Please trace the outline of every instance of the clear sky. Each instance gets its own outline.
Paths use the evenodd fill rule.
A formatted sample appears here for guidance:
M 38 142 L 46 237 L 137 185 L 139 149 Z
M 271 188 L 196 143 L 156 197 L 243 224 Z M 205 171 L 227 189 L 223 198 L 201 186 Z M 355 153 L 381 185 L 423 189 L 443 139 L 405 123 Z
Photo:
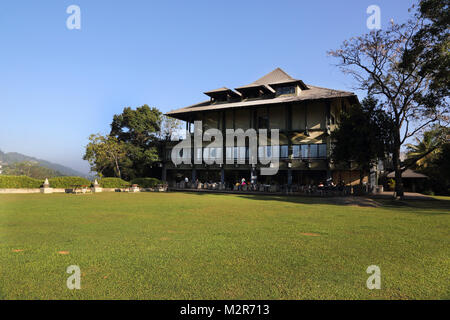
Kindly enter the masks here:
M 278 67 L 309 84 L 337 89 L 352 90 L 352 82 L 334 66 L 335 60 L 326 54 L 327 50 L 338 48 L 343 40 L 366 32 L 367 6 L 375 4 L 381 8 L 382 27 L 387 25 L 391 18 L 398 22 L 404 21 L 413 2 L 404 0 L 286 1 L 233 1 L 207 1 L 69 0 L 22 1 L 2 1 L 0 8 L 0 150 L 8 152 L 15 151 L 66 165 L 87 173 L 88 165 L 81 158 L 90 133 L 108 133 L 112 117 L 127 106 L 136 107 L 146 104 L 157 107 L 164 112 L 205 100 L 202 92 L 224 86 L 232 88 L 249 83 Z M 81 8 L 81 30 L 70 30 L 66 27 L 67 7 L 74 4 Z

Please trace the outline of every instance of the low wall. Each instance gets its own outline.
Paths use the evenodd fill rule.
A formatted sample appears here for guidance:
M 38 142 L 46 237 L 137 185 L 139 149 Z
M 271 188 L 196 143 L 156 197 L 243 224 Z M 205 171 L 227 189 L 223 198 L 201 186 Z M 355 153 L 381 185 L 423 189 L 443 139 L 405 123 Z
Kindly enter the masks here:
M 0 187 L 0 194 L 32 194 L 41 193 L 41 189 L 39 188 L 25 189 L 1 189 Z M 102 192 L 127 192 L 129 188 L 102 188 Z M 160 189 L 156 188 L 140 188 L 139 192 L 162 192 L 167 191 L 167 188 Z M 72 193 L 72 189 L 54 188 L 48 193 Z M 90 193 L 93 190 L 89 190 Z

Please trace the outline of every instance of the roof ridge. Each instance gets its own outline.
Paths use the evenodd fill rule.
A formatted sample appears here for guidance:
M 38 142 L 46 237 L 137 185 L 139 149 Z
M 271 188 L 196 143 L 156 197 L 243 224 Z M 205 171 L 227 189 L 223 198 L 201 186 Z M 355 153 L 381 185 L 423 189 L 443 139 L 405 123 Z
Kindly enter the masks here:
M 251 83 L 254 84 L 269 84 L 272 82 L 277 82 L 281 80 L 298 80 L 293 78 L 283 70 L 281 68 L 277 67 L 277 68 L 268 73 L 255 81 Z

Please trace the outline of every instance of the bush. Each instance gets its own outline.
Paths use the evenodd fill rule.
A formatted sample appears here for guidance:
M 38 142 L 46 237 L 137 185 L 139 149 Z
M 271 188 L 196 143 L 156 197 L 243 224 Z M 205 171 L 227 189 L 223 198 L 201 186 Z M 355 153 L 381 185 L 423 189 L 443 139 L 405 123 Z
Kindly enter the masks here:
M 0 175 L 0 188 L 10 189 L 21 188 L 40 188 L 44 181 L 42 180 L 32 178 L 25 176 L 12 176 Z
M 154 178 L 136 178 L 131 181 L 131 184 L 136 184 L 143 188 L 151 188 L 155 187 L 159 184 L 163 184 L 161 183 L 163 182 L 158 179 Z
M 388 180 L 387 184 L 390 191 L 394 191 L 395 190 L 395 186 L 396 184 L 395 180 L 391 178 L 391 179 Z
M 66 189 L 73 188 L 74 185 L 76 185 L 90 186 L 91 182 L 85 178 L 79 177 L 68 177 L 65 176 L 61 177 L 49 178 L 49 183 L 51 188 L 62 188 Z
M 126 187 L 130 185 L 130 183 L 126 181 L 119 178 L 102 178 L 102 179 L 98 181 L 100 186 L 103 188 L 122 188 Z

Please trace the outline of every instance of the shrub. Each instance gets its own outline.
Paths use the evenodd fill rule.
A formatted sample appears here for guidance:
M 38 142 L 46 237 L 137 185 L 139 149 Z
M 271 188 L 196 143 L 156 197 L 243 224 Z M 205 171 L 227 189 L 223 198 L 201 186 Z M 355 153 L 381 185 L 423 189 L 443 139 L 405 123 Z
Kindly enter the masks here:
M 90 186 L 91 182 L 85 178 L 79 177 L 67 177 L 65 176 L 61 177 L 49 178 L 49 183 L 51 188 L 62 188 L 67 189 L 71 188 L 75 185 L 81 185 Z
M 110 177 L 112 178 L 102 178 L 102 179 L 98 181 L 100 186 L 103 188 L 122 188 L 126 187 L 130 185 L 130 183 L 126 181 L 119 178 L 114 178 Z
M 392 179 L 389 179 L 387 183 L 390 190 L 393 191 L 395 190 L 395 186 L 396 184 L 395 180 L 391 178 Z
M 136 184 L 143 188 L 152 188 L 159 184 L 163 184 L 161 183 L 163 182 L 158 179 L 154 178 L 136 178 L 131 181 L 131 184 Z
M 0 188 L 10 189 L 21 188 L 40 188 L 44 181 L 42 180 L 32 178 L 25 176 L 12 176 L 0 175 Z

